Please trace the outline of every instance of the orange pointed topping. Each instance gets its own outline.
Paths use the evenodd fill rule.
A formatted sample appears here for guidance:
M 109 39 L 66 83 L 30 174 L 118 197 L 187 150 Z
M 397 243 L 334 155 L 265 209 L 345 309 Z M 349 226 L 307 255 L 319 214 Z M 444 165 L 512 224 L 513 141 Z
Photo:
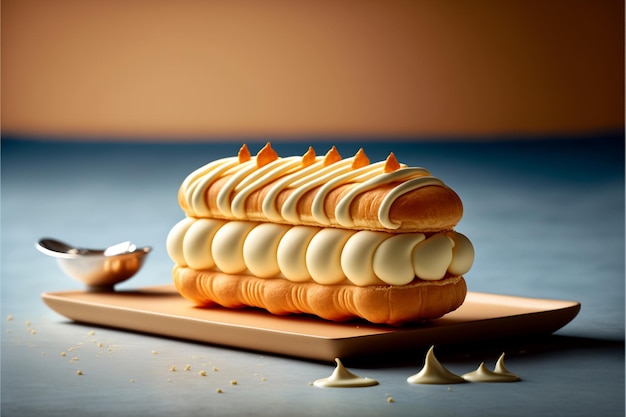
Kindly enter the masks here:
M 333 146 L 327 153 L 325 156 L 324 161 L 324 166 L 327 166 L 339 161 L 342 159 L 341 156 L 337 150 L 335 146 Z
M 257 153 L 256 163 L 258 168 L 260 168 L 278 159 L 278 156 L 271 146 L 271 145 L 268 141 L 265 146 Z
M 243 144 L 240 149 L 238 153 L 238 160 L 240 164 L 248 161 L 252 158 L 251 157 L 249 150 L 246 144 Z
M 362 148 L 361 147 L 355 155 L 354 160 L 352 164 L 352 169 L 356 169 L 369 165 L 370 162 L 368 157 L 366 155 Z
M 310 146 L 305 154 L 303 155 L 302 160 L 302 167 L 305 168 L 311 165 L 315 162 L 316 158 L 316 154 L 313 148 Z
M 397 170 L 401 167 L 395 156 L 392 151 L 389 155 L 385 162 L 385 164 L 383 170 L 384 173 L 389 173 Z

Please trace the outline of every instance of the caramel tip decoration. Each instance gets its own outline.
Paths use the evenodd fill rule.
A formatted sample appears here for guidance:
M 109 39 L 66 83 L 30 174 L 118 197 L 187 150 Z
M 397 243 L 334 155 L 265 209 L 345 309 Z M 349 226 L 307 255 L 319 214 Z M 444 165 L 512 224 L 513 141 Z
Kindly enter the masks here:
M 325 156 L 324 161 L 324 166 L 328 166 L 332 164 L 341 160 L 342 158 L 334 145 L 327 153 Z
M 248 161 L 252 158 L 251 157 L 249 150 L 246 144 L 243 144 L 240 149 L 238 153 L 238 160 L 240 164 Z
M 302 159 L 302 164 L 303 168 L 305 168 L 311 165 L 315 162 L 316 158 L 316 154 L 313 148 L 310 145 L 307 151 L 303 156 Z
M 265 146 L 257 153 L 256 159 L 257 167 L 260 168 L 278 159 L 278 154 L 274 151 L 269 142 L 267 142 Z
M 361 147 L 355 155 L 354 160 L 352 164 L 352 169 L 356 169 L 369 165 L 370 162 L 363 149 Z
M 401 167 L 395 156 L 392 151 L 392 153 L 390 153 L 385 162 L 385 164 L 383 170 L 384 173 L 389 173 L 397 170 Z

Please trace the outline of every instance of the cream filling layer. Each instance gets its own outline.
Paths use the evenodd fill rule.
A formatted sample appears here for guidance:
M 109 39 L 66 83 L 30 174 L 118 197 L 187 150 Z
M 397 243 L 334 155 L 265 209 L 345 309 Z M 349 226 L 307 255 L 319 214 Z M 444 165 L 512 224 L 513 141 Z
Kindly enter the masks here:
M 473 246 L 467 237 L 455 231 L 437 233 L 427 236 L 421 233 L 390 234 L 385 232 L 359 231 L 334 228 L 324 228 L 243 221 L 227 221 L 215 219 L 197 219 L 186 217 L 174 226 L 168 235 L 166 243 L 168 253 L 172 260 L 179 265 L 201 270 L 216 270 L 229 274 L 249 274 L 262 278 L 273 278 L 280 277 L 295 282 L 315 282 L 326 285 L 349 284 L 358 286 L 381 285 L 405 285 L 417 278 L 425 280 L 439 280 L 449 275 L 457 276 L 467 273 L 473 264 L 474 256 Z

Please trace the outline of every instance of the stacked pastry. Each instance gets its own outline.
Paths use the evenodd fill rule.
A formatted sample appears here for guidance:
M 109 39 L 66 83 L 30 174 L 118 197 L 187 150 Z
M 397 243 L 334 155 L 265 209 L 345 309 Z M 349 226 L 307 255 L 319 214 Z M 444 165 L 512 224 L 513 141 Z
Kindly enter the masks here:
M 278 315 L 306 313 L 337 322 L 359 317 L 374 323 L 399 324 L 437 318 L 457 308 L 463 303 L 467 291 L 464 276 L 474 261 L 474 248 L 467 238 L 453 229 L 463 215 L 463 206 L 457 194 L 425 169 L 400 164 L 392 153 L 383 161 L 371 163 L 361 148 L 354 157 L 342 158 L 335 147 L 319 157 L 311 147 L 303 156 L 280 157 L 268 143 L 253 157 L 245 144 L 236 156 L 213 161 L 189 174 L 180 187 L 178 199 L 186 217 L 172 228 L 167 238 L 167 250 L 174 262 L 173 279 L 179 293 L 199 306 L 220 305 L 227 308 L 258 307 Z

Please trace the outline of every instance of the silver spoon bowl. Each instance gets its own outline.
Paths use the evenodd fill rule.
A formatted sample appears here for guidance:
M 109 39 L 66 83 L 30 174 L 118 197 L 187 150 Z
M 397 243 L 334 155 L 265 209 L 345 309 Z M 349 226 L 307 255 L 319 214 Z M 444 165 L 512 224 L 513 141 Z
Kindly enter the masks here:
M 104 249 L 91 249 L 76 247 L 52 238 L 44 238 L 37 243 L 36 248 L 41 252 L 56 259 L 61 270 L 69 276 L 86 284 L 88 291 L 113 291 L 115 285 L 132 277 L 142 266 L 148 253 L 152 251 L 150 247 L 137 248 L 132 242 L 123 242 Z

